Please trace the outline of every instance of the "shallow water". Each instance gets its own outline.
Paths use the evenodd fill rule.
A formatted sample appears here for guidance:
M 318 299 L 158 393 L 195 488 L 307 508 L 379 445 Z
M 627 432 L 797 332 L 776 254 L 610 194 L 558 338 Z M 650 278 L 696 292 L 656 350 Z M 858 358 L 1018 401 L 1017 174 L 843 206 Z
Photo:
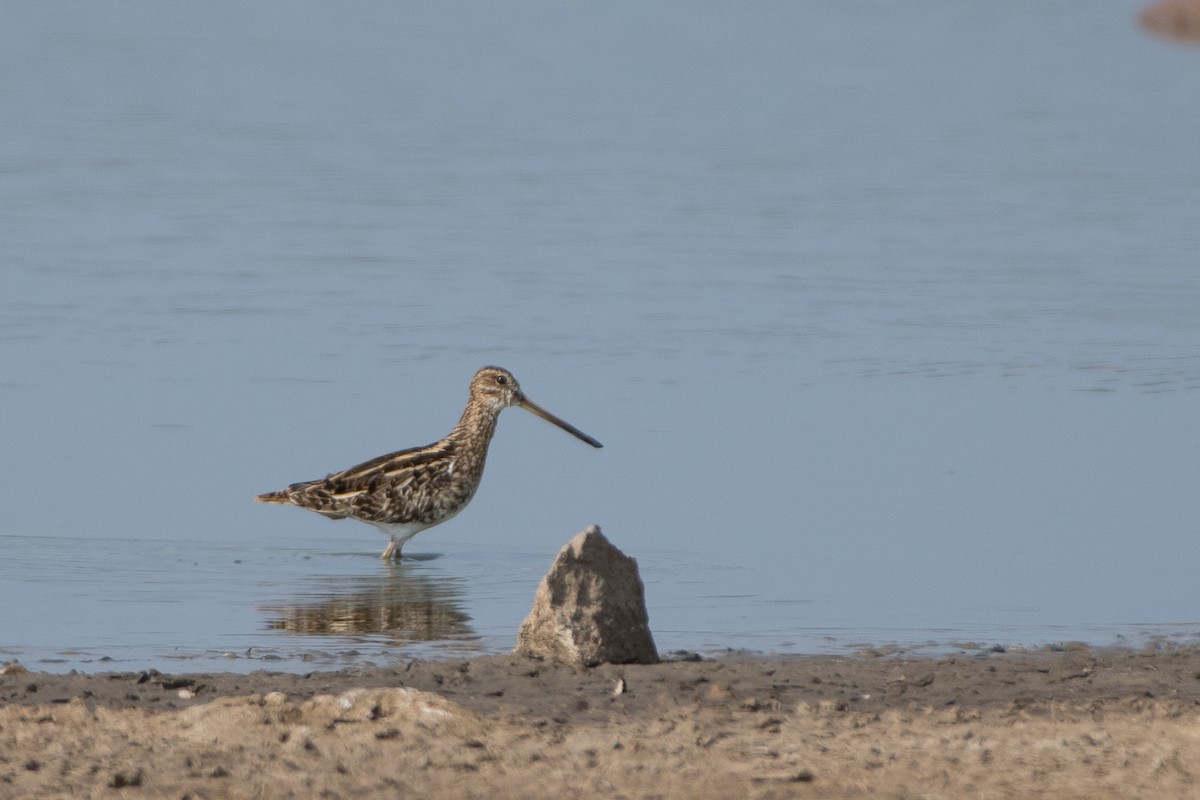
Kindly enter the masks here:
M 593 522 L 640 563 L 660 649 L 815 652 L 873 642 L 925 647 L 1196 636 L 1200 338 L 1200 111 L 1193 99 L 1200 51 L 1152 40 L 1136 28 L 1136 3 L 1018 4 L 984 8 L 846 3 L 753 8 L 630 4 L 571 10 L 547 4 L 327 7 L 319 4 L 197 5 L 15 10 L 0 35 L 0 250 L 8 287 L 0 298 L 0 403 L 6 480 L 0 482 L 0 656 L 47 668 L 306 668 L 509 649 L 541 575 L 567 538 Z M 441 436 L 457 421 L 472 371 L 486 362 L 510 367 L 533 399 L 605 443 L 597 452 L 524 413 L 503 415 L 483 485 L 468 511 L 409 544 L 419 559 L 391 569 L 376 560 L 384 540 L 371 528 L 250 502 L 253 495 Z

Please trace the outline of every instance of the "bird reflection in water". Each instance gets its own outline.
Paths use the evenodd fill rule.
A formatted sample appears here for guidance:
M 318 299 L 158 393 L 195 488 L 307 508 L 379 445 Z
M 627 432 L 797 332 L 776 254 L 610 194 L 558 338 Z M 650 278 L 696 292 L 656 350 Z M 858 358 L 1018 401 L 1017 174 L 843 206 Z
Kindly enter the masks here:
M 473 639 L 476 635 L 469 623 L 471 618 L 462 610 L 462 580 L 431 577 L 421 572 L 422 567 L 397 564 L 377 576 L 340 576 L 317 579 L 304 599 L 289 603 L 271 604 L 260 608 L 269 615 L 268 628 L 298 634 L 325 636 L 342 636 L 383 635 L 395 641 L 418 642 Z

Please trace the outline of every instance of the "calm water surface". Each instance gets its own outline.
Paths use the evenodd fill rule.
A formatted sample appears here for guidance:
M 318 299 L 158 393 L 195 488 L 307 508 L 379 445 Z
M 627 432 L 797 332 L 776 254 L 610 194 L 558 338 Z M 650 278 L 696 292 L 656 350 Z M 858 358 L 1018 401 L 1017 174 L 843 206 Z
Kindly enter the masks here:
M 591 522 L 640 563 L 660 649 L 815 652 L 891 643 L 920 648 L 1197 638 L 1200 633 L 1200 469 L 1200 50 L 1156 41 L 1137 30 L 1134 2 L 1029 2 L 985 6 L 843 2 L 792 4 L 442 4 L 429 8 L 301 3 L 13 7 L 0 31 L 0 426 L 5 480 L 0 481 L 0 657 L 47 669 L 304 669 L 510 649 L 539 579 L 563 542 Z M 369 527 L 251 502 L 253 495 L 442 436 L 458 418 L 472 371 L 488 362 L 512 368 L 534 400 L 605 442 L 600 452 L 517 410 L 503 415 L 483 485 L 468 511 L 409 544 L 417 559 L 389 568 L 376 560 L 385 540 Z

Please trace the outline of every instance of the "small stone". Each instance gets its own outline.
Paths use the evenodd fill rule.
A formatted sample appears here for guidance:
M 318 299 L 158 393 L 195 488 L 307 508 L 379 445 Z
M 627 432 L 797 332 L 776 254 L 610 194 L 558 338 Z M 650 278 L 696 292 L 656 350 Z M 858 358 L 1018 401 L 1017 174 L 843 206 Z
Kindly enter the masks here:
M 141 768 L 128 769 L 121 770 L 113 774 L 112 778 L 108 784 L 112 788 L 136 787 L 141 785 L 143 777 L 143 772 Z
M 597 526 L 592 525 L 572 539 L 559 553 L 537 590 L 532 610 L 520 628 L 514 653 L 588 667 L 603 663 L 659 663 L 659 657 L 649 627 L 643 585 L 638 572 L 636 560 L 626 555 L 608 541 Z

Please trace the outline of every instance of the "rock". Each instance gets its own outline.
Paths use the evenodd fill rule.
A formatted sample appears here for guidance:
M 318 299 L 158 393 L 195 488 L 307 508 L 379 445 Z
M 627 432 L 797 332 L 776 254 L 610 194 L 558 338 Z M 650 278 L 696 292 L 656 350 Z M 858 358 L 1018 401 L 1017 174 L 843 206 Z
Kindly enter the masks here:
M 649 627 L 643 587 L 635 559 L 625 555 L 605 538 L 597 526 L 592 525 L 572 539 L 559 553 L 537 590 L 532 610 L 520 628 L 514 653 L 572 664 L 594 666 L 601 663 L 658 663 L 659 657 Z
M 1143 26 L 1148 30 L 1158 35 L 1183 41 L 1200 42 L 1200 0 L 1161 0 L 1143 11 L 1140 17 Z
M 114 788 L 137 787 L 141 786 L 143 779 L 143 771 L 140 767 L 129 769 L 119 770 L 113 774 L 108 784 L 110 788 Z

